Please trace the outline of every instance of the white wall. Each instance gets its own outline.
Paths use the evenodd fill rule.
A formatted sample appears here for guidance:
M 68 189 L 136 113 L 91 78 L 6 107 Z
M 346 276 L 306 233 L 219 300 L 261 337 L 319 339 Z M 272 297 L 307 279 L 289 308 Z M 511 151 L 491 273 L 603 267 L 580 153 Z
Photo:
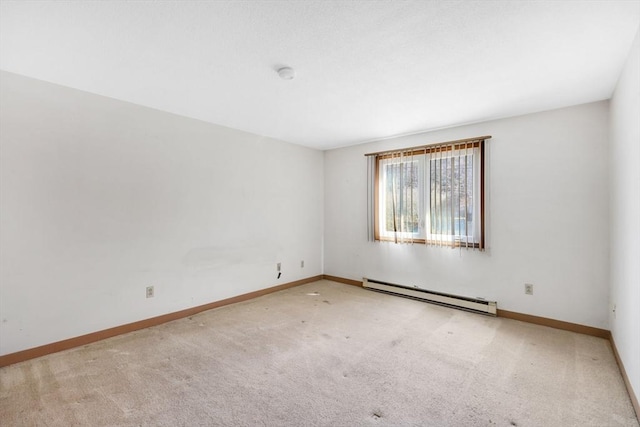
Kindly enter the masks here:
M 611 165 L 610 169 L 611 193 L 611 255 L 610 259 L 611 273 L 610 278 L 611 288 L 610 303 L 616 306 L 616 312 L 611 311 L 610 323 L 611 331 L 617 348 L 636 396 L 640 398 L 640 210 L 640 35 L 636 35 L 630 54 L 611 101 L 610 117 L 611 127 Z
M 368 277 L 435 290 L 497 300 L 498 308 L 602 328 L 608 328 L 608 148 L 608 101 L 595 103 L 382 141 L 325 152 L 325 274 L 354 279 Z M 486 211 L 486 242 L 489 250 L 483 252 L 366 241 L 366 166 L 365 153 L 483 135 L 494 136 L 487 144 Z M 524 295 L 524 283 L 534 283 L 534 296 Z
M 323 213 L 323 153 L 317 151 L 3 72 L 0 76 L 0 219 L 0 354 L 5 354 L 320 274 Z M 155 298 L 145 299 L 145 286 L 155 285 Z M 276 262 L 282 262 L 283 276 L 276 280 Z

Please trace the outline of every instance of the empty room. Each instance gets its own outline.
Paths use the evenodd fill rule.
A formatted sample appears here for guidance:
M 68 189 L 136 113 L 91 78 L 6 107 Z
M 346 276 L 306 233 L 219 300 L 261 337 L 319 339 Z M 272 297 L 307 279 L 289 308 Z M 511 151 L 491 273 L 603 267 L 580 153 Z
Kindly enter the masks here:
M 640 426 L 640 1 L 358 1 L 0 1 L 0 426 Z

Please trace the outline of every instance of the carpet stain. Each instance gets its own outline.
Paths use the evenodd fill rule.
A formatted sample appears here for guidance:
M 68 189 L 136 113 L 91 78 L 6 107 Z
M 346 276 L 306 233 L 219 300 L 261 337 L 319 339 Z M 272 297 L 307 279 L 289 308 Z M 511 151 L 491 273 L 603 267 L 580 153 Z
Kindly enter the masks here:
M 512 426 L 517 426 L 517 423 L 515 421 L 511 421 L 510 424 Z
M 401 339 L 398 339 L 391 341 L 390 346 L 393 347 L 394 347 L 400 344 L 402 341 Z
M 378 412 L 374 412 L 372 415 L 373 418 L 377 420 L 378 419 L 382 418 L 382 415 Z
M 324 303 L 331 305 L 331 303 L 327 300 L 323 300 L 323 304 Z

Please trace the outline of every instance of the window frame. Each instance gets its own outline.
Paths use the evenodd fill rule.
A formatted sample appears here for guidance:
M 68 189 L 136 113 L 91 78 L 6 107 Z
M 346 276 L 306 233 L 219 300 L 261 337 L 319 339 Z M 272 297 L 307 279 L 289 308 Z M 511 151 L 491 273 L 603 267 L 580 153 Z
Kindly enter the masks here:
M 431 159 L 426 158 L 428 153 L 474 149 L 478 148 L 478 153 L 473 152 L 474 164 L 476 155 L 479 155 L 479 195 L 473 191 L 474 198 L 479 196 L 479 213 L 474 207 L 474 215 L 479 215 L 480 219 L 478 240 L 471 242 L 454 238 L 450 240 L 435 240 L 427 238 L 428 234 L 426 230 L 431 225 L 427 223 L 427 210 L 432 208 L 427 205 L 427 199 L 424 195 L 425 191 L 420 191 L 419 206 L 425 208 L 420 213 L 420 226 L 419 237 L 411 236 L 399 236 L 401 240 L 405 240 L 414 243 L 436 246 L 471 248 L 485 250 L 485 139 L 492 137 L 473 138 L 421 147 L 414 147 L 403 150 L 375 153 L 374 169 L 373 208 L 373 236 L 375 241 L 398 242 L 398 232 L 380 232 L 382 212 L 380 187 L 382 182 L 381 172 L 383 160 L 395 157 L 399 155 L 409 158 L 416 156 L 425 156 L 420 174 L 423 178 L 420 188 L 431 186 L 430 175 L 427 179 L 427 168 L 423 165 Z

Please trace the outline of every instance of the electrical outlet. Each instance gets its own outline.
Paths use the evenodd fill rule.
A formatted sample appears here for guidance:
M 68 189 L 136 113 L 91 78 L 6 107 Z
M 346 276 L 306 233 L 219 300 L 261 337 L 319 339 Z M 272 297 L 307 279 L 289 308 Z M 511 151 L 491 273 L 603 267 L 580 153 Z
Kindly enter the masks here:
M 154 297 L 154 286 L 147 286 L 146 289 L 146 298 L 150 298 Z
M 280 272 L 281 270 L 281 263 L 277 263 L 277 272 Z
M 300 267 L 303 268 L 304 268 L 304 260 L 301 260 Z
M 525 294 L 529 295 L 533 295 L 533 284 L 525 283 L 524 287 L 525 291 Z

